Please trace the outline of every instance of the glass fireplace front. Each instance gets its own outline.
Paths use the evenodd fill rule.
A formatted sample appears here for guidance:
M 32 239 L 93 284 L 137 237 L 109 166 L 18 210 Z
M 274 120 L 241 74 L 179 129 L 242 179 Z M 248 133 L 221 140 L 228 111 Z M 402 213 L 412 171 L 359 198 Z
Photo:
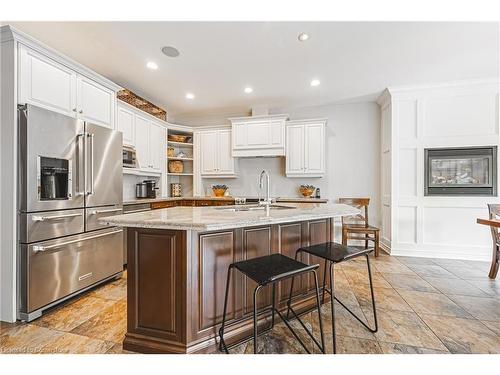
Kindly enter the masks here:
M 496 195 L 496 154 L 497 150 L 495 145 L 491 147 L 457 148 L 437 149 L 425 149 L 425 195 Z

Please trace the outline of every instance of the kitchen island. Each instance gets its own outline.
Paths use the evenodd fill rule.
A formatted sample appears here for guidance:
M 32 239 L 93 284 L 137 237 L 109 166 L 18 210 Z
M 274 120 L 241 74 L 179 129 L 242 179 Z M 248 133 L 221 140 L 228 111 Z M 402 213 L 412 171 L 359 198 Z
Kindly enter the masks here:
M 275 204 L 269 209 L 255 205 L 212 207 L 178 207 L 103 218 L 102 222 L 112 225 L 125 227 L 128 236 L 127 331 L 123 344 L 123 349 L 146 353 L 200 353 L 213 351 L 216 347 L 217 333 L 222 317 L 226 277 L 229 264 L 241 260 L 277 253 L 293 257 L 297 248 L 333 240 L 333 218 L 358 214 L 358 209 L 342 204 Z M 235 273 L 228 301 L 228 326 L 225 336 L 228 343 L 241 341 L 252 336 L 252 293 L 255 283 Z M 293 304 L 297 311 L 307 311 L 315 305 L 314 282 L 309 276 L 303 276 L 294 283 Z M 276 295 L 278 308 L 285 308 L 290 286 L 289 281 L 279 284 Z M 264 288 L 258 300 L 258 307 L 262 308 L 271 304 L 271 293 Z M 270 325 L 270 317 L 262 316 L 258 323 L 260 332 Z M 309 263 L 323 263 L 318 259 L 304 254 L 302 261 Z M 323 279 L 323 267 L 319 267 L 318 278 Z

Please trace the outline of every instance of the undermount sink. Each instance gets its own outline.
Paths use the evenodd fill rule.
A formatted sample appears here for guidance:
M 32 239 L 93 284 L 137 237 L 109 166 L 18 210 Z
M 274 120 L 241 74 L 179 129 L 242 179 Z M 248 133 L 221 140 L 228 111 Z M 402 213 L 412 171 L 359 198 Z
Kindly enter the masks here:
M 226 211 L 238 212 L 241 211 L 258 211 L 260 210 L 265 211 L 266 207 L 262 205 L 243 205 L 239 206 L 221 207 L 216 208 L 217 210 Z M 272 210 L 293 209 L 296 207 L 293 207 L 278 205 L 273 204 L 268 207 Z

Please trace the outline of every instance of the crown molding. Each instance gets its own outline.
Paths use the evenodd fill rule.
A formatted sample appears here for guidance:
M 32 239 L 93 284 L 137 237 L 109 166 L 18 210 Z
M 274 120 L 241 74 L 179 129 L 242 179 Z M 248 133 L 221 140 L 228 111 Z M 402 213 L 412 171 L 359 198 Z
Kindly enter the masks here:
M 81 64 L 59 52 L 51 47 L 23 32 L 9 25 L 0 26 L 0 39 L 1 43 L 7 42 L 13 40 L 22 44 L 34 50 L 39 53 L 48 57 L 86 77 L 93 80 L 106 87 L 116 92 L 122 89 L 121 86 Z

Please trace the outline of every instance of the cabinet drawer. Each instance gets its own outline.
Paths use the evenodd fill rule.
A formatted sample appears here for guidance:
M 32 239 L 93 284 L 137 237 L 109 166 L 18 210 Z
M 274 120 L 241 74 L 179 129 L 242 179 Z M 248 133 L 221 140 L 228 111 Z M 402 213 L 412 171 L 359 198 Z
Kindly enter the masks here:
M 95 230 L 107 228 L 108 226 L 99 222 L 99 219 L 104 217 L 117 215 L 122 214 L 122 207 L 110 206 L 111 207 L 89 208 L 86 209 L 86 221 L 85 225 L 86 227 L 86 231 L 90 231 Z
M 157 209 L 167 208 L 176 206 L 177 204 L 176 202 L 168 201 L 164 201 L 162 202 L 155 202 L 151 203 L 151 208 L 152 210 Z
M 21 303 L 21 309 L 28 313 L 35 310 L 106 278 L 122 271 L 123 265 L 123 257 L 122 248 L 123 242 L 121 229 L 111 229 L 90 234 L 84 234 L 21 246 L 21 273 L 30 276 L 21 278 L 21 284 L 23 299 Z
M 66 210 L 37 213 L 25 214 L 20 214 L 20 239 L 21 243 L 28 243 L 46 240 L 53 238 L 77 234 L 84 232 L 84 212 L 82 208 L 75 210 Z

